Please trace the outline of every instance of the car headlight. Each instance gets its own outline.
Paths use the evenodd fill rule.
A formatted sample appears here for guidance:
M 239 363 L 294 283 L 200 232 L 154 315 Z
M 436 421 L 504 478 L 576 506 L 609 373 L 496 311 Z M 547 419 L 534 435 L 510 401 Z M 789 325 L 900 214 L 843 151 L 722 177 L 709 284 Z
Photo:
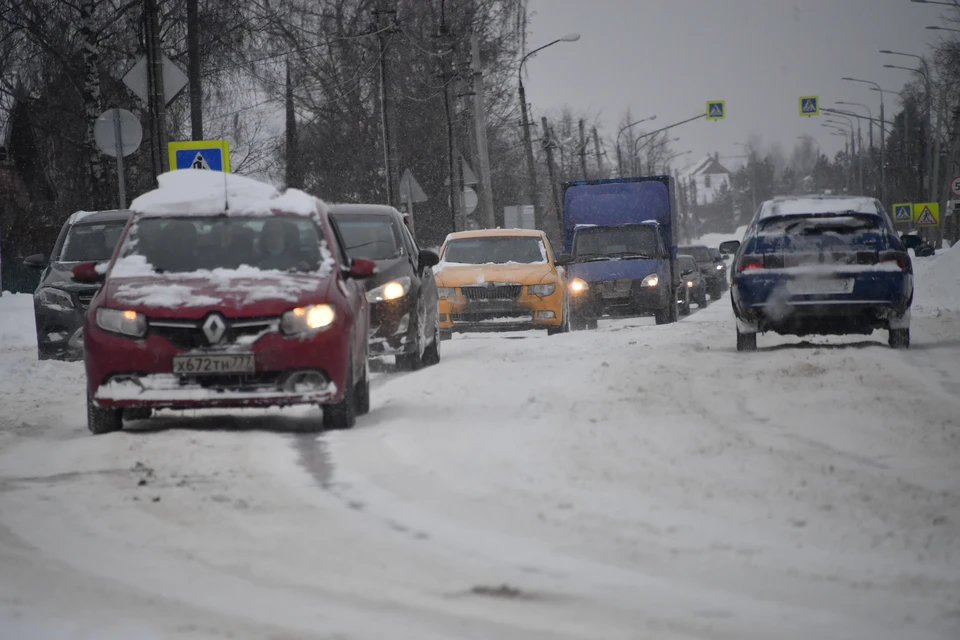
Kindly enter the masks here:
M 319 304 L 303 307 L 298 307 L 284 313 L 281 317 L 281 331 L 288 335 L 293 335 L 324 330 L 332 325 L 336 317 L 335 308 L 329 304 Z
M 438 287 L 438 295 L 440 299 L 456 298 L 456 287 Z
M 411 285 L 411 278 L 405 276 L 389 282 L 375 288 L 367 292 L 367 296 L 368 302 L 373 303 L 394 300 L 404 297 L 409 292 Z
M 659 283 L 659 278 L 657 274 L 650 274 L 642 280 L 642 286 L 646 287 L 651 288 L 657 287 Z
M 687 281 L 687 287 L 689 288 L 693 288 L 694 286 L 694 284 L 692 280 L 688 280 L 690 281 Z
M 74 308 L 74 304 L 70 295 L 66 292 L 55 288 L 46 287 L 39 290 L 35 296 L 37 302 L 44 306 L 53 307 Z
M 585 281 L 580 278 L 573 278 L 569 284 L 569 288 L 572 293 L 576 294 L 584 292 L 588 289 L 588 285 Z
M 141 337 L 145 335 L 147 327 L 146 317 L 137 311 L 105 308 L 98 308 L 96 316 L 97 326 L 106 331 L 132 337 Z
M 556 283 L 548 283 L 544 284 L 532 285 L 528 286 L 528 291 L 531 295 L 546 296 L 552 295 L 556 289 Z
M 717 264 L 719 265 L 716 265 L 716 270 L 723 270 L 725 266 L 726 265 L 721 264 Z

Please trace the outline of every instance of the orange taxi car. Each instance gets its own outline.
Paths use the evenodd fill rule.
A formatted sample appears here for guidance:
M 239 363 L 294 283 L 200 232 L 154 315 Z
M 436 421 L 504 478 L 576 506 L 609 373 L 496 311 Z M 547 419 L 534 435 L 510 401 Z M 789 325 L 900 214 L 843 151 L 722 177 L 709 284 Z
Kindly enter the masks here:
M 547 330 L 549 335 L 567 332 L 569 328 L 566 275 L 543 231 L 516 229 L 489 229 L 453 233 L 448 235 L 440 251 L 440 262 L 434 269 L 439 296 L 439 320 L 442 337 L 449 337 L 453 332 L 529 330 L 534 329 Z

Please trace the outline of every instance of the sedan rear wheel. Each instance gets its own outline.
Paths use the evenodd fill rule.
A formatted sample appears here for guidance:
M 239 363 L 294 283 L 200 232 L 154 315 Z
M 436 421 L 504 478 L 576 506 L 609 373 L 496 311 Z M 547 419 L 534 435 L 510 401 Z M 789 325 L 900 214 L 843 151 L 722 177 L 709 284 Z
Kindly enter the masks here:
M 908 327 L 904 329 L 889 329 L 888 343 L 891 348 L 896 349 L 905 349 L 910 347 L 910 331 Z
M 737 348 L 738 352 L 749 352 L 756 351 L 757 347 L 757 333 L 741 333 L 738 328 L 736 336 L 737 336 Z

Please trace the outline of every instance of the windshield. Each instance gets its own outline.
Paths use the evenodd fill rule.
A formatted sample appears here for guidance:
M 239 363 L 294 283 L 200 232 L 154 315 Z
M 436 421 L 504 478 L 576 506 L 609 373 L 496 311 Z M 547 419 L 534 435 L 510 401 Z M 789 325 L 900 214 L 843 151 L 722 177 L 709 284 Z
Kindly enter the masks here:
M 126 224 L 126 219 L 98 224 L 76 224 L 71 227 L 65 239 L 57 261 L 62 262 L 97 262 L 108 261 L 112 256 L 117 243 Z
M 706 246 L 685 246 L 679 248 L 680 252 L 693 257 L 697 263 L 706 263 L 714 261 L 710 251 Z
M 686 256 L 682 256 L 678 258 L 679 266 L 681 273 L 695 272 L 697 270 L 697 266 L 695 260 L 691 257 Z
M 575 235 L 574 254 L 577 259 L 598 259 L 620 257 L 656 257 L 658 252 L 657 232 L 655 227 L 642 225 L 634 226 L 610 227 L 598 227 L 579 229 Z
M 451 240 L 447 245 L 442 257 L 442 262 L 460 264 L 546 264 L 546 251 L 540 238 L 535 236 L 492 236 L 490 237 L 466 238 Z
M 297 217 L 249 218 L 191 217 L 187 218 L 144 218 L 137 222 L 131 230 L 121 252 L 121 256 L 142 256 L 154 271 L 180 273 L 221 268 L 235 269 L 243 265 L 266 270 L 297 271 L 316 271 L 321 264 L 321 247 L 318 229 L 313 220 Z
M 368 214 L 342 214 L 333 216 L 343 237 L 347 253 L 350 258 L 361 258 L 373 260 L 384 260 L 396 258 L 402 256 L 402 240 L 392 218 L 388 215 Z
M 867 215 L 819 215 L 779 217 L 763 221 L 760 225 L 760 231 L 764 233 L 775 232 L 807 234 L 813 235 L 827 232 L 842 233 L 851 233 L 866 230 L 874 230 L 880 228 L 880 220 L 877 216 Z

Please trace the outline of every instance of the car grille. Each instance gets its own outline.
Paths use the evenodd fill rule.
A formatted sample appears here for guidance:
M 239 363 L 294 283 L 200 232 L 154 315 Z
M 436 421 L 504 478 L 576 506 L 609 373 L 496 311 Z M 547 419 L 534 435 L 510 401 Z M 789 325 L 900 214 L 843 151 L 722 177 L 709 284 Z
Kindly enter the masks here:
M 522 289 L 522 285 L 518 284 L 494 283 L 489 283 L 482 285 L 477 285 L 463 286 L 460 288 L 462 296 L 467 300 L 516 300 L 521 295 Z
M 494 312 L 474 312 L 451 314 L 451 321 L 456 324 L 478 324 L 487 323 L 496 324 L 500 323 L 505 324 L 527 322 L 533 322 L 533 315 L 528 311 L 498 311 Z
M 213 346 L 207 338 L 202 328 L 203 321 L 149 320 L 149 334 L 164 338 L 176 348 L 184 350 L 199 349 Z M 278 319 L 268 318 L 248 319 L 236 320 L 224 319 L 226 329 L 221 340 L 216 345 L 227 345 L 236 343 L 245 337 L 251 339 L 260 334 L 278 330 L 279 324 Z
M 98 291 L 98 288 L 93 290 L 81 291 L 77 292 L 77 297 L 80 305 L 83 309 L 87 309 Z

